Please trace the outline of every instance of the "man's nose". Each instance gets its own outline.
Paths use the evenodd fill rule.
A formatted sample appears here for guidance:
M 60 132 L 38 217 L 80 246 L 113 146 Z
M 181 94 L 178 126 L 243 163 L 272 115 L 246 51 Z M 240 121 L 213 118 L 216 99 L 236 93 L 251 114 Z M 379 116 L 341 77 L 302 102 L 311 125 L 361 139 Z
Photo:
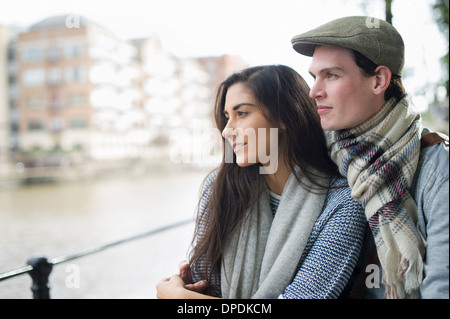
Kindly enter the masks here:
M 323 87 L 320 81 L 315 81 L 310 90 L 309 95 L 311 98 L 316 99 L 320 97 L 324 97 L 325 93 L 323 89 Z

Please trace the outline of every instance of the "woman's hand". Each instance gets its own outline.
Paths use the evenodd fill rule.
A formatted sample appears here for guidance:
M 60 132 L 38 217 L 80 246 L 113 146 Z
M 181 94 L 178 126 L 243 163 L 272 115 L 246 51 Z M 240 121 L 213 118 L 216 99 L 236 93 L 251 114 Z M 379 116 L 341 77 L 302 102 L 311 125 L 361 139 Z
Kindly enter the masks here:
M 163 279 L 158 283 L 156 287 L 157 291 L 157 298 L 160 299 L 205 299 L 214 298 L 191 290 L 186 289 L 186 285 L 180 275 L 176 274 L 171 277 Z
M 206 280 L 202 280 L 198 282 L 194 283 L 192 281 L 192 275 L 189 263 L 184 260 L 179 263 L 179 275 L 184 282 L 185 283 L 185 287 L 186 289 L 200 293 L 204 291 L 207 287 L 207 282 Z
M 183 295 L 185 290 L 185 283 L 179 275 L 174 275 L 171 277 L 165 278 L 160 281 L 156 286 L 157 292 L 157 299 L 184 299 L 185 297 Z

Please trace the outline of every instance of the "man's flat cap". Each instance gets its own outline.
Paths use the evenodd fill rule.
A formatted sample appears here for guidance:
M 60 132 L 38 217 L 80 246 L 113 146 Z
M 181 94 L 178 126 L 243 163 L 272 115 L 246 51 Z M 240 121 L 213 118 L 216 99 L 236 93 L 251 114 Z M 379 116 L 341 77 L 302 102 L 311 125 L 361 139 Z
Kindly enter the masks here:
M 401 76 L 403 71 L 404 61 L 404 44 L 402 38 L 396 29 L 390 24 L 385 21 L 375 18 L 364 16 L 351 16 L 334 20 L 307 32 L 298 35 L 292 38 L 292 44 L 294 49 L 302 55 L 312 56 L 317 45 L 323 45 L 338 46 L 356 50 L 373 62 L 378 65 L 384 65 L 388 67 L 392 73 Z

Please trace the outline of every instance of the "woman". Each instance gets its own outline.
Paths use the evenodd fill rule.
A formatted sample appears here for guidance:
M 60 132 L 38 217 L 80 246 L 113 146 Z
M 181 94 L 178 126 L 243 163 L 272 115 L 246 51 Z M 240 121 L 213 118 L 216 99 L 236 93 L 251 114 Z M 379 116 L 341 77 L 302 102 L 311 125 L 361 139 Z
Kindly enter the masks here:
M 182 276 L 176 275 L 161 281 L 157 287 L 157 298 L 335 298 L 339 297 L 354 269 L 360 251 L 365 228 L 365 220 L 363 208 L 351 198 L 349 189 L 344 180 L 338 176 L 336 168 L 328 156 L 325 139 L 315 104 L 308 96 L 309 88 L 301 76 L 289 67 L 275 65 L 249 68 L 232 75 L 219 86 L 216 99 L 215 114 L 216 123 L 224 139 L 224 156 L 220 167 L 206 178 L 200 203 L 194 245 L 188 271 L 184 268 Z M 197 292 L 200 285 L 191 282 L 208 283 L 205 294 Z M 231 148 L 233 152 L 233 161 L 227 160 Z M 265 154 L 267 149 L 272 151 L 268 160 Z M 188 278 L 192 270 L 192 281 Z

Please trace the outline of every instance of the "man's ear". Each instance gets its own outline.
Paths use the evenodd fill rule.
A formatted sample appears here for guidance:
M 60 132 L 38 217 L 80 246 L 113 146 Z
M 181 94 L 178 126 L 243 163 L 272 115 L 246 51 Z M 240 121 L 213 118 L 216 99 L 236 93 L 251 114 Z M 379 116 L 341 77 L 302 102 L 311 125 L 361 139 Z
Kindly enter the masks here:
M 375 80 L 373 88 L 374 94 L 379 95 L 384 94 L 384 93 L 387 89 L 389 86 L 391 80 L 392 74 L 392 73 L 388 67 L 383 65 L 379 65 L 375 70 Z

